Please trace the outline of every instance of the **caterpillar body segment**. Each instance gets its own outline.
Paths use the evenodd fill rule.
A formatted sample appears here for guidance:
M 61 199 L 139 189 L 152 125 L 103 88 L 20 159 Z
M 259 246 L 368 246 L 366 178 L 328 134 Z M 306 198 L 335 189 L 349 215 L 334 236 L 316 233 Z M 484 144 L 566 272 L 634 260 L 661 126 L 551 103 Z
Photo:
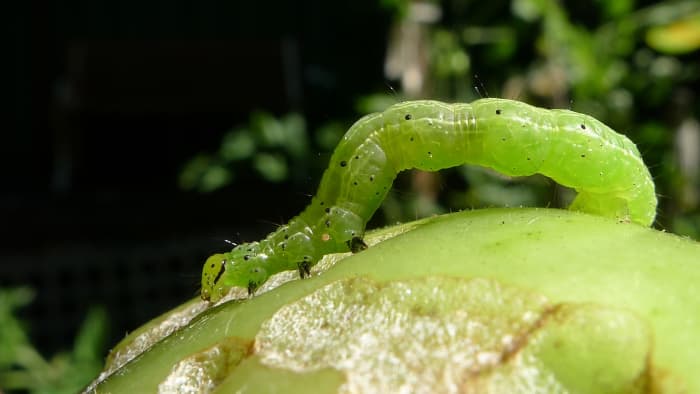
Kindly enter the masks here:
M 220 299 L 232 286 L 245 287 L 251 293 L 271 275 L 285 270 L 298 269 L 302 277 L 325 254 L 364 249 L 362 238 L 366 223 L 382 203 L 399 171 L 411 168 L 432 171 L 464 164 L 473 164 L 491 168 L 510 176 L 523 176 L 540 173 L 579 193 L 569 208 L 648 226 L 654 221 L 657 203 L 653 181 L 634 143 L 590 116 L 566 110 L 548 110 L 511 100 L 486 98 L 469 103 L 448 104 L 436 101 L 412 101 L 396 104 L 383 112 L 365 116 L 351 127 L 338 145 L 322 178 L 317 193 L 304 211 L 261 241 L 240 245 L 229 252 L 212 255 L 204 264 L 202 279 L 202 299 L 213 301 Z

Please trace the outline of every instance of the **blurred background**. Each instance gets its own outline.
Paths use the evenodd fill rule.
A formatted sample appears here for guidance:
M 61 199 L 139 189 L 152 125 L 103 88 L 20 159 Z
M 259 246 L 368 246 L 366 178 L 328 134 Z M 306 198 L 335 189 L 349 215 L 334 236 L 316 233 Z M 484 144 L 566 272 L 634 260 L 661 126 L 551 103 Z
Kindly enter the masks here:
M 357 118 L 403 100 L 422 98 L 467 102 L 483 97 L 504 97 L 550 108 L 566 108 L 593 115 L 636 142 L 655 179 L 660 202 L 656 228 L 700 240 L 700 100 L 700 3 L 694 1 L 593 0 L 588 2 L 544 0 L 430 0 L 276 1 L 264 3 L 233 1 L 53 1 L 17 3 L 4 17 L 9 40 L 3 68 L 8 125 L 1 130 L 0 208 L 0 391 L 75 392 L 95 377 L 110 346 L 148 320 L 197 295 L 201 265 L 208 254 L 232 248 L 227 242 L 256 241 L 305 208 L 337 141 Z M 510 179 L 480 168 L 465 166 L 436 173 L 408 172 L 400 174 L 394 189 L 368 227 L 375 227 L 443 212 L 493 206 L 566 206 L 573 193 L 540 176 Z

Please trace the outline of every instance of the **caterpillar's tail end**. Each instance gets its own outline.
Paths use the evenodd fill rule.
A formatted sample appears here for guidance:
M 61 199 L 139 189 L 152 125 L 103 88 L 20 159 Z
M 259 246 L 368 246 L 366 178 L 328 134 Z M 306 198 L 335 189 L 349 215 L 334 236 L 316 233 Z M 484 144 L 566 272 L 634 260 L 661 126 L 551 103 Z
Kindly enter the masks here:
M 652 224 L 655 216 L 655 201 L 652 205 L 652 209 L 649 209 L 649 204 L 645 204 L 638 198 L 631 201 L 627 199 L 608 194 L 602 194 L 579 191 L 576 197 L 569 207 L 569 209 L 598 215 L 616 219 L 623 222 L 633 222 L 647 227 Z

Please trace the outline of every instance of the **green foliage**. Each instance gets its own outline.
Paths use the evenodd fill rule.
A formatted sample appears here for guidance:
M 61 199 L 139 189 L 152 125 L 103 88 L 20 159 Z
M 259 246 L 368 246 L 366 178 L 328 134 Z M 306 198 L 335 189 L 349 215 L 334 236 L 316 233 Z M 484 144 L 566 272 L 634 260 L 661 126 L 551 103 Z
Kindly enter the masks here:
M 686 18 L 683 18 L 664 25 L 654 27 L 648 30 L 646 36 L 646 40 L 649 46 L 660 52 L 675 55 L 679 55 L 692 52 L 700 49 L 700 13 L 696 13 Z
M 48 360 L 44 359 L 31 344 L 23 324 L 14 316 L 14 312 L 32 301 L 34 294 L 29 288 L 17 288 L 13 289 L 0 289 L 0 393 L 4 390 L 21 390 L 33 393 L 52 394 L 72 394 L 82 389 L 99 373 L 103 360 L 104 342 L 107 325 L 107 317 L 105 311 L 100 308 L 91 309 L 76 338 L 73 348 L 70 352 L 58 353 Z
M 224 135 L 218 153 L 201 153 L 190 160 L 181 171 L 179 182 L 182 189 L 210 192 L 221 188 L 232 183 L 238 175 L 252 169 L 266 181 L 275 183 L 287 180 L 291 177 L 304 177 L 300 170 L 306 167 L 308 157 L 310 141 L 304 118 L 298 114 L 292 113 L 279 118 L 265 112 L 256 112 L 251 115 L 249 125 L 232 129 Z

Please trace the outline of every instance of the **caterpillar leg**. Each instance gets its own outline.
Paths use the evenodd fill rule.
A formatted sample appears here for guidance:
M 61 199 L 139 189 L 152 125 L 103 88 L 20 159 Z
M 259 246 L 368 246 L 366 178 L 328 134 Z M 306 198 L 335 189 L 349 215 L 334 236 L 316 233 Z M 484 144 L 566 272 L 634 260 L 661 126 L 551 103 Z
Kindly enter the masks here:
M 251 297 L 255 294 L 254 293 L 258 287 L 259 286 L 256 282 L 252 281 L 249 281 L 247 286 L 248 296 Z
M 303 262 L 298 262 L 297 265 L 300 277 L 303 279 L 310 276 L 310 272 L 311 264 L 309 261 L 301 261 Z
M 350 249 L 352 253 L 357 253 L 368 248 L 367 244 L 363 241 L 364 240 L 360 237 L 353 237 L 352 239 L 347 242 L 348 246 Z
M 365 220 L 361 216 L 346 208 L 335 206 L 329 212 L 325 225 L 327 225 L 329 237 L 331 239 L 339 240 L 339 247 L 344 244 L 351 252 L 356 253 L 368 248 L 362 238 L 365 226 Z

